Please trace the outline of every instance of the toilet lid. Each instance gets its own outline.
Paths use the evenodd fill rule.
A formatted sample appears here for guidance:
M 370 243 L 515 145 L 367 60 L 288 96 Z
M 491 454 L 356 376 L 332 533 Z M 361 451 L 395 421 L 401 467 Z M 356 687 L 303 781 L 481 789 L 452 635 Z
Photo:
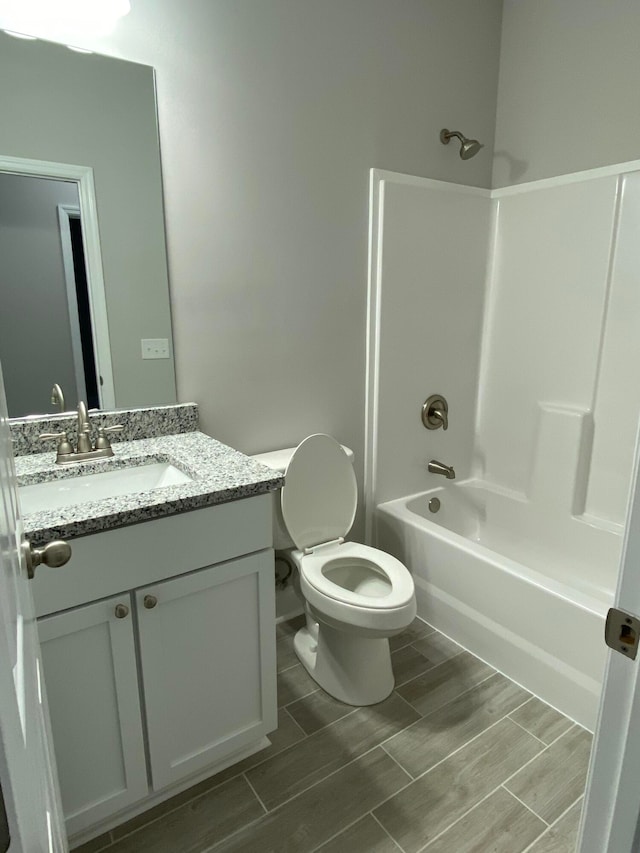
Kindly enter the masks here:
M 352 526 L 357 506 L 357 484 L 352 464 L 338 442 L 327 434 L 316 434 L 305 439 L 295 450 L 285 472 L 285 484 L 281 491 L 282 515 L 289 534 L 298 549 L 302 550 L 346 536 Z

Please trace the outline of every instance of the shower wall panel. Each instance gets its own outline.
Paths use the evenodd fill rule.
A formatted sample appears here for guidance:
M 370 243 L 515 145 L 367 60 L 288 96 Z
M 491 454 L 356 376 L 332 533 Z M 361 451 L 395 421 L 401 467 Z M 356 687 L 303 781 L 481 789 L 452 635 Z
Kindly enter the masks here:
M 586 513 L 618 523 L 624 523 L 631 480 L 631 469 L 640 412 L 640 335 L 637 330 L 640 312 L 640 173 L 636 172 L 620 177 L 620 209 L 611 272 L 608 307 L 604 327 L 598 379 L 593 413 L 595 425 L 592 457 L 586 502 Z
M 488 191 L 403 176 L 382 180 L 379 193 L 378 262 L 375 279 L 377 312 L 376 326 L 378 382 L 369 383 L 377 395 L 376 503 L 423 490 L 441 479 L 426 471 L 427 460 L 434 458 L 454 466 L 458 478 L 470 476 L 473 452 L 475 411 L 491 206 Z M 421 405 L 433 393 L 443 394 L 449 402 L 449 429 L 427 430 L 421 423 Z
M 623 523 L 640 403 L 640 385 L 634 377 L 640 358 L 640 345 L 633 326 L 640 314 L 639 261 L 637 235 L 640 224 L 640 186 L 637 175 L 570 180 L 558 185 L 534 184 L 515 193 L 496 191 L 497 223 L 492 277 L 487 304 L 479 396 L 475 475 L 524 495 L 550 512 L 584 513 L 605 522 Z

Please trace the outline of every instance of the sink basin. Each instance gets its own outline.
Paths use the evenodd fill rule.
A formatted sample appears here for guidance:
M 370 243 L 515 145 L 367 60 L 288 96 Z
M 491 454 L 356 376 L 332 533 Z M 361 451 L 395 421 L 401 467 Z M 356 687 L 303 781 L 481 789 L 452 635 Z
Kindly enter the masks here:
M 139 466 L 77 476 L 30 485 L 22 486 L 18 489 L 22 513 L 26 514 L 115 497 L 191 482 L 192 478 L 170 463 L 159 462 Z

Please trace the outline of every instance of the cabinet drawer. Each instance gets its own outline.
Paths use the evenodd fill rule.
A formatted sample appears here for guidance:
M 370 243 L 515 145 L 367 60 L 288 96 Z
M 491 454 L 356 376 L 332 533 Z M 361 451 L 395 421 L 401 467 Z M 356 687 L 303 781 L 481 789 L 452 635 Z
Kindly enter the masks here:
M 40 568 L 36 574 L 32 584 L 37 616 L 53 613 L 220 562 L 271 547 L 272 537 L 272 494 L 265 494 L 92 535 L 71 541 L 72 557 L 68 564 L 60 569 Z

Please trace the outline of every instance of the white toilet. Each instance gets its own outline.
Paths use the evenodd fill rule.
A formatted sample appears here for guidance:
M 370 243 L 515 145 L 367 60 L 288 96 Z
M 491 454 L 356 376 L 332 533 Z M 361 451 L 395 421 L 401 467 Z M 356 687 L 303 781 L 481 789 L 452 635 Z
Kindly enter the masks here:
M 318 434 L 306 438 L 298 447 L 257 455 L 256 460 L 285 474 L 285 482 L 274 515 L 274 548 L 287 551 L 299 574 L 299 589 L 304 601 L 307 625 L 297 632 L 294 642 L 296 654 L 315 681 L 327 692 L 341 701 L 354 705 L 369 705 L 381 701 L 391 693 L 394 685 L 388 638 L 406 628 L 417 614 L 413 577 L 402 563 L 390 555 L 366 545 L 343 541 L 353 524 L 357 503 L 357 484 L 351 461 L 353 454 L 328 435 Z

